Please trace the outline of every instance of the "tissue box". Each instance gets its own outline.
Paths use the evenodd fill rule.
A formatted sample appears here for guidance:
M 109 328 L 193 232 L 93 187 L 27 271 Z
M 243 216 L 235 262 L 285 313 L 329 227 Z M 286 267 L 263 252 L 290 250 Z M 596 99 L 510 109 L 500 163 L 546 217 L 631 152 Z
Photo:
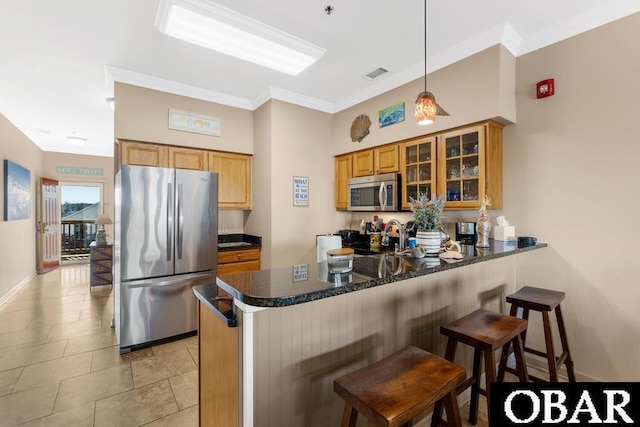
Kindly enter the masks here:
M 515 233 L 515 226 L 494 226 L 494 239 L 501 241 L 509 241 L 516 240 Z

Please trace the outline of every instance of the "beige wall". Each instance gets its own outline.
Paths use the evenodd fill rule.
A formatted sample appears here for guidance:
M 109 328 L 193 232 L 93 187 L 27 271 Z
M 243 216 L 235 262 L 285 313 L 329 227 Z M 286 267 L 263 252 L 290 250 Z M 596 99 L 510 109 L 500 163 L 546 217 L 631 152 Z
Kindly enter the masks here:
M 640 237 L 640 229 L 636 225 L 640 202 L 636 188 L 640 180 L 640 169 L 636 163 L 640 155 L 636 126 L 639 110 L 637 100 L 640 90 L 640 56 L 635 54 L 640 33 L 640 13 L 519 58 L 517 62 L 517 125 L 505 128 L 504 176 L 505 180 L 504 211 L 516 226 L 518 235 L 533 235 L 549 243 L 551 256 L 539 256 L 539 261 L 522 264 L 520 285 L 533 284 L 565 291 L 568 295 L 563 307 L 577 371 L 595 379 L 611 381 L 640 381 L 640 370 L 635 357 L 640 351 L 640 318 L 637 311 L 640 298 L 640 265 L 634 245 Z M 535 100 L 535 83 L 546 78 L 555 78 L 556 96 Z
M 115 112 L 115 139 L 128 139 L 159 143 L 249 154 L 253 154 L 253 112 L 187 97 L 157 91 L 121 83 L 115 83 L 114 96 L 116 105 Z M 172 108 L 219 118 L 221 130 L 219 137 L 212 136 L 174 130 L 168 128 L 168 108 Z
M 272 191 L 272 179 L 271 174 L 272 166 L 272 100 L 264 104 L 254 111 L 254 156 L 252 162 L 252 212 L 248 214 L 245 229 L 246 233 L 262 236 L 261 268 L 267 268 L 271 267 L 271 253 L 270 249 L 272 242 L 272 230 L 271 226 L 273 214 L 271 197 Z
M 424 79 L 419 79 L 337 113 L 333 119 L 333 140 L 330 146 L 331 154 L 335 155 L 368 148 L 395 141 L 435 132 L 492 118 L 499 118 L 504 122 L 515 122 L 516 113 L 513 95 L 515 84 L 515 59 L 504 47 L 497 45 L 428 75 L 427 89 L 435 95 L 440 106 L 452 115 L 447 117 L 441 116 L 430 126 L 418 126 L 413 117 L 416 96 L 424 89 Z M 403 122 L 382 128 L 378 124 L 378 111 L 401 102 L 405 102 L 405 118 Z M 367 114 L 372 122 L 369 135 L 360 143 L 351 141 L 350 134 L 351 123 L 361 113 Z
M 115 127 L 114 132 L 116 139 L 125 139 L 215 150 L 249 154 L 253 154 L 253 112 L 195 99 L 116 82 L 114 96 L 116 105 L 115 112 Z M 218 137 L 168 129 L 168 113 L 170 107 L 186 111 L 220 118 L 221 135 Z M 243 233 L 245 217 L 242 211 L 232 211 L 220 210 L 218 221 L 219 233 Z
M 4 221 L 4 163 L 0 167 L 2 171 L 0 175 L 0 293 L 0 302 L 9 295 L 11 291 L 26 283 L 36 272 L 36 191 L 42 167 L 41 150 L 0 113 L 0 135 L 1 161 L 9 160 L 31 171 L 31 219 Z
M 269 237 L 262 242 L 267 254 L 263 259 L 263 267 L 289 266 L 298 263 L 306 262 L 311 251 L 315 254 L 315 235 L 335 231 L 345 217 L 334 210 L 333 179 L 333 158 L 328 153 L 327 146 L 331 140 L 332 115 L 278 101 L 272 100 L 268 106 L 260 107 L 260 131 L 255 146 L 253 194 L 270 207 L 266 208 L 254 200 L 254 208 L 249 217 L 252 223 L 256 214 L 261 224 L 268 227 L 270 231 L 260 233 Z M 293 176 L 309 177 L 309 207 L 293 207 Z M 271 195 L 266 201 L 263 192 Z M 265 223 L 264 215 L 271 219 Z

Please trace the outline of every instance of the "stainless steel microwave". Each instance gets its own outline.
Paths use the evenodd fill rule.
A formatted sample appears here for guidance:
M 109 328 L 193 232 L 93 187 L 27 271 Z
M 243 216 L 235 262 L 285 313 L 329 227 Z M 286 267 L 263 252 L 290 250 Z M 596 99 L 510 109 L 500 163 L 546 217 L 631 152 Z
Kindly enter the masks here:
M 349 180 L 349 197 L 348 210 L 353 211 L 397 211 L 399 207 L 400 182 L 398 173 L 388 173 L 363 177 L 353 178 Z

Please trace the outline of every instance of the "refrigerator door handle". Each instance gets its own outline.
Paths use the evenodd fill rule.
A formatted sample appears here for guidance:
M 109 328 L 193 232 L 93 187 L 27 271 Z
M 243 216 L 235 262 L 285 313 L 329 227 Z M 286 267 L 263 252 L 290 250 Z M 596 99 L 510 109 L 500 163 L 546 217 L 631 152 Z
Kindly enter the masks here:
M 144 279 L 121 283 L 128 289 L 141 288 L 158 288 L 176 285 L 180 285 L 184 286 L 185 281 L 203 278 L 206 277 L 211 276 L 212 272 L 208 270 L 207 272 L 195 273 L 186 275 L 182 275 L 178 277 L 171 277 L 163 279 Z
M 168 197 L 167 208 L 167 228 L 166 232 L 167 236 L 167 251 L 166 260 L 171 262 L 173 251 L 173 236 L 174 218 L 173 207 L 174 203 L 173 196 L 173 188 L 172 183 L 167 183 L 167 193 Z
M 184 224 L 183 203 L 183 185 L 178 183 L 178 192 L 177 215 L 178 226 L 177 247 L 177 259 L 182 259 L 183 241 L 183 228 Z

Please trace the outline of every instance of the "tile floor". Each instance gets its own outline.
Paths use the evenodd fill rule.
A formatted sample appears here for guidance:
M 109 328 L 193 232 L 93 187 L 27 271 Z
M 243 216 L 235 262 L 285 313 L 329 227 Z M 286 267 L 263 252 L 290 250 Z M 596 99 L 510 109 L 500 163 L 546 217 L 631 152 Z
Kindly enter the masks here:
M 197 352 L 197 338 L 193 337 L 120 355 L 118 349 L 114 331 L 110 326 L 113 309 L 113 293 L 110 285 L 89 289 L 89 264 L 67 264 L 49 273 L 37 276 L 0 308 L 0 426 L 175 426 L 186 427 L 198 425 Z M 477 427 L 487 427 L 486 405 L 482 399 Z M 469 408 L 468 403 L 461 408 L 461 414 L 466 422 Z
M 66 265 L 44 275 L 38 275 L 0 308 L 0 426 L 26 425 L 63 426 L 198 426 L 197 351 L 197 338 L 193 337 L 154 347 L 138 350 L 123 356 L 119 354 L 114 331 L 110 326 L 113 310 L 113 293 L 110 286 L 97 287 L 89 291 L 89 267 L 87 263 Z

